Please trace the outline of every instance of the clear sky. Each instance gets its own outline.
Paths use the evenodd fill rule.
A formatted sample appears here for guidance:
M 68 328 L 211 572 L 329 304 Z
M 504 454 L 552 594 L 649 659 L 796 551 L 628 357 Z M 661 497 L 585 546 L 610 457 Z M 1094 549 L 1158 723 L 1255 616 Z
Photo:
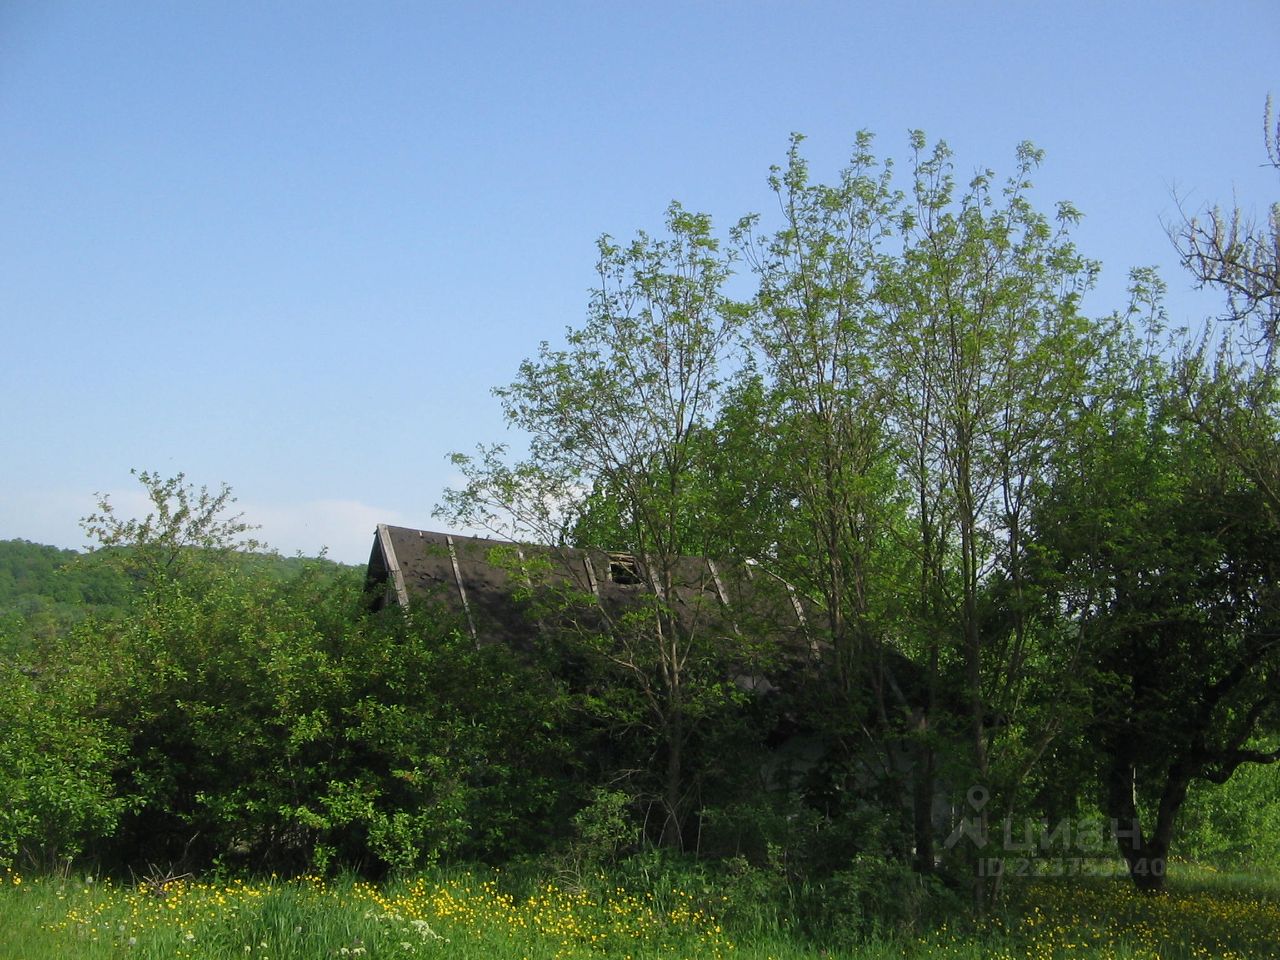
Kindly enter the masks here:
M 377 521 L 432 528 L 431 511 L 451 477 L 446 454 L 507 437 L 491 387 L 510 381 L 520 360 L 583 318 L 597 235 L 655 228 L 672 198 L 727 224 L 770 203 L 764 179 L 794 130 L 805 133 L 813 174 L 834 178 L 859 128 L 875 131 L 880 152 L 903 158 L 909 128 L 951 143 L 960 169 L 1010 170 L 1016 143 L 1029 138 L 1048 153 L 1033 196 L 1042 210 L 1069 198 L 1087 215 L 1077 243 L 1106 267 L 1102 285 L 1086 306 L 1100 314 L 1120 307 L 1129 266 L 1162 265 L 1174 318 L 1193 322 L 1217 304 L 1188 292 L 1161 222 L 1176 217 L 1175 195 L 1191 206 L 1234 199 L 1257 210 L 1280 194 L 1280 179 L 1261 168 L 1263 98 L 1280 94 L 1280 3 L 1258 2 L 661 2 L 186 2 L 0 0 L 0 537 L 81 547 L 79 521 L 102 490 L 127 512 L 139 505 L 130 467 L 231 485 L 264 539 L 281 550 L 363 562 Z

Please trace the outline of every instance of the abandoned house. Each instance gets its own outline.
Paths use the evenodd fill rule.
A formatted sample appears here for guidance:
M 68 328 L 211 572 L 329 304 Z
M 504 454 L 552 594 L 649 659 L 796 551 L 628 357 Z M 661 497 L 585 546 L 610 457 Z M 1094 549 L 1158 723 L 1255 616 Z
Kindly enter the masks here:
M 603 621 L 613 621 L 656 597 L 685 630 L 731 635 L 765 627 L 764 633 L 787 649 L 817 654 L 814 607 L 787 583 L 752 563 L 725 563 L 706 558 L 682 558 L 665 579 L 652 576 L 643 557 L 594 549 L 538 546 L 378 524 L 365 579 L 375 607 L 426 600 L 440 604 L 458 616 L 478 645 L 502 643 L 516 649 L 527 647 L 540 627 L 539 614 L 530 600 L 536 591 L 554 590 L 597 608 Z M 670 596 L 663 596 L 660 578 L 671 583 Z
M 627 613 L 645 605 L 659 606 L 688 633 L 744 638 L 772 648 L 771 666 L 762 671 L 744 661 L 732 669 L 737 686 L 763 695 L 791 685 L 795 673 L 820 669 L 830 646 L 822 638 L 826 613 L 789 583 L 756 563 L 684 557 L 665 578 L 655 577 L 642 556 L 592 549 L 539 546 L 378 524 L 367 570 L 366 589 L 375 609 L 421 601 L 438 604 L 457 618 L 458 629 L 468 631 L 478 647 L 500 643 L 518 652 L 534 650 L 537 637 L 557 608 L 538 605 L 536 598 L 551 591 L 569 599 L 576 628 L 607 630 L 623 621 Z M 786 723 L 772 736 L 773 759 L 761 773 L 768 789 L 776 788 L 818 763 L 824 748 L 811 731 Z M 885 649 L 878 666 L 884 697 L 909 714 L 917 709 L 924 685 L 919 669 L 901 654 Z M 885 776 L 887 763 L 900 776 L 910 773 L 912 748 L 892 738 L 865 752 L 864 784 Z M 940 784 L 929 805 L 932 822 L 944 826 L 955 816 Z M 668 597 L 656 583 L 662 578 L 672 585 Z M 595 611 L 600 619 L 594 622 L 583 612 Z M 910 808 L 913 798 L 903 795 L 903 805 Z

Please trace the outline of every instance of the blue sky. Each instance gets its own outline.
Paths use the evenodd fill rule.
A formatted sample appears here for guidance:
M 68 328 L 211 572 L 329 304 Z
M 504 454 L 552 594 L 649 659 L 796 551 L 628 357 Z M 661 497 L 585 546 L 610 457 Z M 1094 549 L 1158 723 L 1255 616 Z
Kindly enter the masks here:
M 278 549 L 363 562 L 377 521 L 432 527 L 431 510 L 452 478 L 446 454 L 508 437 L 490 387 L 510 381 L 520 360 L 582 319 L 598 235 L 656 228 L 673 198 L 727 226 L 745 212 L 768 210 L 767 168 L 783 159 L 790 131 L 804 132 L 814 175 L 834 177 L 860 128 L 876 132 L 879 152 L 903 158 L 909 128 L 950 142 L 961 173 L 981 166 L 1008 172 L 1016 143 L 1029 138 L 1047 152 L 1034 197 L 1043 210 L 1069 198 L 1087 215 L 1076 241 L 1106 269 L 1088 308 L 1102 314 L 1121 306 L 1128 267 L 1155 263 L 1165 270 L 1173 318 L 1194 323 L 1218 302 L 1189 292 L 1161 223 L 1176 216 L 1175 195 L 1190 207 L 1233 200 L 1258 211 L 1278 196 L 1276 175 L 1260 168 L 1262 101 L 1280 90 L 1280 7 L 1271 0 L 1235 3 L 685 2 L 609 3 L 67 2 L 0 0 L 0 537 L 79 547 L 95 491 L 108 492 L 126 513 L 139 506 L 130 467 L 185 474 L 198 484 L 230 483 L 263 537 Z

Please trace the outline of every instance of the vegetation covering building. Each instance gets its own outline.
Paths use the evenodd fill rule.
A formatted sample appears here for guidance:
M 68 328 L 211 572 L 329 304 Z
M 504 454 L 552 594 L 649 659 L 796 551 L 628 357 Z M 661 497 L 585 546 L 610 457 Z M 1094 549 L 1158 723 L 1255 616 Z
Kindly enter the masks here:
M 778 650 L 788 652 L 790 661 L 820 658 L 821 648 L 812 625 L 819 611 L 791 585 L 754 561 L 728 562 L 688 557 L 679 559 L 669 577 L 672 588 L 667 594 L 646 558 L 623 552 L 525 544 L 378 524 L 366 573 L 366 586 L 376 610 L 392 604 L 408 607 L 414 601 L 438 604 L 455 616 L 478 644 L 501 643 L 518 650 L 530 648 L 538 630 L 551 626 L 547 618 L 555 617 L 558 629 L 569 615 L 579 627 L 608 632 L 624 621 L 643 619 L 644 611 L 660 605 L 683 633 L 742 638 L 749 624 L 754 637 L 763 631 Z M 740 682 L 762 683 L 739 677 Z

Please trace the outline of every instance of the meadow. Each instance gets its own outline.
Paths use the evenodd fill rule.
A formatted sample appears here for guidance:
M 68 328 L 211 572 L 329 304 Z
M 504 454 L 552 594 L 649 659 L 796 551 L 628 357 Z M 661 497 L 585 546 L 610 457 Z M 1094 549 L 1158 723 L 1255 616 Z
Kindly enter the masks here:
M 1166 896 L 1141 896 L 1121 877 L 1050 877 L 1011 882 L 999 910 L 980 927 L 940 925 L 927 932 L 872 935 L 840 945 L 815 941 L 705 885 L 691 890 L 658 884 L 642 889 L 615 886 L 602 876 L 585 885 L 518 877 L 487 868 L 430 872 L 379 886 L 351 878 L 224 880 L 186 878 L 122 884 L 89 876 L 4 876 L 0 890 L 0 958 L 189 958 L 193 960 L 316 960 L 333 957 L 394 958 L 433 957 L 539 960 L 680 957 L 794 960 L 804 957 L 897 958 L 1160 958 L 1164 960 L 1280 957 L 1280 877 L 1221 873 L 1181 864 Z

